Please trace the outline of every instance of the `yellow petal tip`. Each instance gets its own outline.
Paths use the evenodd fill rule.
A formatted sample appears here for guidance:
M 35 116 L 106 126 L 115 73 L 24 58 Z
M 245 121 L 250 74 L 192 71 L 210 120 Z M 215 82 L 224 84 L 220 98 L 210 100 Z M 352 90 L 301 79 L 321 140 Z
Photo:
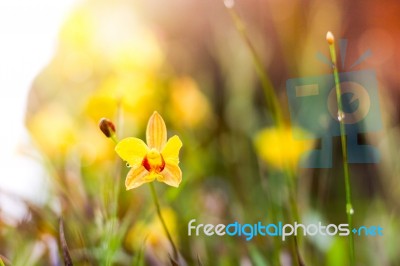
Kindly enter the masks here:
M 152 116 L 150 118 L 147 125 L 146 136 L 147 143 L 150 148 L 156 148 L 159 152 L 163 148 L 167 140 L 167 131 L 165 123 L 161 115 L 156 111 L 154 111 Z

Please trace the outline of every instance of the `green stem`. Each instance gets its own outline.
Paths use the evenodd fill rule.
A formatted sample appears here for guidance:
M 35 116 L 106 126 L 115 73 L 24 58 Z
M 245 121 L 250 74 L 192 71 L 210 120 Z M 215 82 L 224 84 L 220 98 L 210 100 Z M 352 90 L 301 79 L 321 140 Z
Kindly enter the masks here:
M 350 230 L 353 228 L 352 216 L 354 212 L 351 201 L 351 189 L 350 176 L 348 164 L 348 155 L 346 138 L 346 134 L 344 120 L 345 119 L 343 109 L 341 97 L 341 91 L 339 75 L 337 66 L 337 62 L 334 41 L 329 43 L 330 54 L 332 61 L 332 65 L 335 83 L 336 92 L 338 107 L 338 118 L 340 125 L 341 144 L 342 148 L 343 161 L 344 175 L 345 181 L 346 203 L 346 210 L 347 218 Z M 350 259 L 350 264 L 355 265 L 354 237 L 351 232 L 349 235 Z
M 108 238 L 107 239 L 108 247 L 106 251 L 106 258 L 105 265 L 112 265 L 112 261 L 116 251 L 116 248 L 114 243 L 118 237 L 117 230 L 118 224 L 117 226 L 118 203 L 120 188 L 121 173 L 120 172 L 120 163 L 118 162 L 115 173 L 116 179 L 113 188 L 114 188 L 114 192 L 112 196 L 113 197 L 111 205 L 111 224 L 109 230 Z M 118 138 L 114 132 L 109 138 L 114 142 L 115 146 L 119 142 Z
M 117 217 L 118 211 L 118 200 L 120 191 L 121 173 L 121 164 L 119 163 L 117 164 L 116 173 L 116 182 L 114 194 L 114 204 L 113 217 Z M 117 114 L 116 116 L 117 124 L 117 128 L 122 128 L 123 126 L 122 106 L 120 102 L 118 102 Z M 116 133 L 114 131 L 111 135 L 110 139 L 117 145 L 119 141 L 119 139 Z
M 244 24 L 239 16 L 236 11 L 232 8 L 228 8 L 229 13 L 235 25 L 235 27 L 244 41 L 252 57 L 254 66 L 257 74 L 260 80 L 261 84 L 266 100 L 267 105 L 270 109 L 271 114 L 275 124 L 279 126 L 282 124 L 282 114 L 279 107 L 279 102 L 274 90 L 271 82 L 267 75 L 260 57 L 257 52 L 246 31 Z
M 158 216 L 161 222 L 168 239 L 173 249 L 173 253 L 174 259 L 177 263 L 178 260 L 178 252 L 176 247 L 173 241 L 170 233 L 167 227 L 164 219 L 161 213 L 161 211 L 159 203 L 158 198 L 153 182 L 150 182 L 149 184 L 151 191 L 151 192 Z
M 236 28 L 248 49 L 252 57 L 253 62 L 257 75 L 260 80 L 264 95 L 266 99 L 266 103 L 270 110 L 273 120 L 273 124 L 275 124 L 278 130 L 284 128 L 284 121 L 278 98 L 273 88 L 273 86 L 266 72 L 261 59 L 256 50 L 247 33 L 243 21 L 233 7 L 226 7 L 234 23 Z M 289 191 L 289 203 L 294 220 L 300 223 L 298 208 L 295 197 L 295 190 L 294 177 L 291 173 L 290 166 L 285 166 L 287 184 Z M 294 239 L 294 248 L 291 248 L 292 258 L 297 261 L 298 265 L 302 265 L 302 260 L 300 253 L 297 239 Z M 290 215 L 288 214 L 289 219 Z
M 118 143 L 118 139 L 114 133 L 110 138 L 116 145 Z
M 285 172 L 288 191 L 289 203 L 290 211 L 292 211 L 288 214 L 288 218 L 289 218 L 291 222 L 296 222 L 300 223 L 301 221 L 300 217 L 297 203 L 296 198 L 296 193 L 295 176 L 291 168 L 287 163 L 285 166 Z M 300 249 L 299 247 L 301 243 L 301 234 L 293 237 L 293 243 L 292 252 L 293 256 L 296 260 L 296 265 L 304 265 L 303 260 L 300 253 Z

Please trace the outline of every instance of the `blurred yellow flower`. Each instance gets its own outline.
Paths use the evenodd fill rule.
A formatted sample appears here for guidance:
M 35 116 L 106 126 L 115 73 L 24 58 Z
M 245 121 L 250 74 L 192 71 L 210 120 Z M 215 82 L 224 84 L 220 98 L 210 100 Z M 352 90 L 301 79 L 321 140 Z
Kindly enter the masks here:
M 98 128 L 96 124 L 92 123 L 87 123 L 85 126 L 80 128 L 80 133 L 77 140 L 77 149 L 83 160 L 82 163 L 86 166 L 93 164 L 97 164 L 95 167 L 99 168 L 99 165 L 105 166 L 106 162 L 112 161 L 112 158 L 115 158 L 115 154 L 113 151 L 113 146 L 108 142 L 104 142 L 104 136 L 98 133 Z M 93 145 L 94 142 L 97 145 Z
M 154 216 L 150 221 L 146 221 L 140 220 L 136 222 L 128 232 L 125 241 L 127 248 L 133 251 L 138 249 L 145 243 L 147 251 L 150 248 L 152 252 L 157 254 L 159 257 L 163 257 L 164 254 L 168 260 L 168 252 L 165 251 L 169 245 L 169 241 L 165 233 L 163 226 L 158 217 Z M 174 241 L 176 244 L 178 239 L 177 235 L 178 235 L 176 224 L 177 224 L 177 218 L 175 213 L 172 209 L 168 208 L 164 208 L 160 211 L 168 227 L 171 235 L 174 239 Z
M 275 127 L 267 127 L 256 134 L 254 142 L 258 154 L 263 161 L 273 167 L 280 169 L 288 166 L 292 168 L 296 168 L 303 153 L 311 148 L 312 141 L 306 140 L 297 140 L 293 139 L 293 135 L 304 135 L 308 134 L 301 129 L 296 127 L 292 128 L 288 127 L 283 127 L 279 128 Z
M 94 68 L 107 68 L 111 67 L 115 72 L 124 72 L 129 73 L 138 71 L 144 74 L 148 74 L 156 72 L 162 64 L 164 59 L 162 51 L 156 36 L 152 30 L 146 26 L 144 22 L 134 9 L 130 8 L 126 8 L 126 3 L 122 2 L 108 1 L 94 1 L 89 4 L 83 5 L 75 9 L 62 27 L 60 31 L 61 48 L 65 51 L 80 51 L 93 57 Z
M 69 152 L 72 147 L 76 144 L 77 136 L 76 127 L 73 119 L 69 113 L 65 109 L 53 104 L 45 107 L 39 112 L 27 121 L 27 126 L 33 138 L 37 144 L 46 154 L 51 156 L 60 155 L 64 155 Z
M 100 81 L 96 91 L 92 94 L 88 96 L 84 106 L 84 115 L 88 116 L 94 122 L 99 121 L 100 118 L 105 116 L 114 118 L 120 110 L 124 113 L 126 127 L 124 129 L 128 132 L 136 131 L 138 127 L 143 128 L 148 121 L 148 113 L 160 106 L 160 99 L 156 99 L 156 95 L 160 93 L 160 86 L 155 82 L 156 78 L 133 73 L 123 75 L 114 74 L 106 76 Z M 141 113 L 136 111 L 141 109 Z
M 209 103 L 207 99 L 204 95 L 199 89 L 196 83 L 192 78 L 188 77 L 182 77 L 174 80 L 171 85 L 171 108 L 174 116 L 179 117 L 179 125 L 185 125 L 191 127 L 195 127 L 200 125 L 204 125 L 204 122 L 211 123 L 211 109 Z
M 179 137 L 175 135 L 167 141 L 167 132 L 165 123 L 162 117 L 156 111 L 150 118 L 147 125 L 146 136 L 147 145 L 140 139 L 131 137 L 124 139 L 117 144 L 115 148 L 118 155 L 129 164 L 130 170 L 126 178 L 125 184 L 127 190 L 135 188 L 145 183 L 154 181 L 156 178 L 158 182 L 163 182 L 171 186 L 178 187 L 182 179 L 182 173 L 179 167 L 179 153 L 182 143 Z

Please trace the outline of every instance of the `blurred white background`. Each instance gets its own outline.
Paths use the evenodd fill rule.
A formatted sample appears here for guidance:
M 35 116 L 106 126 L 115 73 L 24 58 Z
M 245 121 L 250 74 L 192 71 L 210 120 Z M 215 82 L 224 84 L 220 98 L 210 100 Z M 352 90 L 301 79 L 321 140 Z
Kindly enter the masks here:
M 40 165 L 20 152 L 22 146 L 29 145 L 29 137 L 25 130 L 24 121 L 27 94 L 34 78 L 47 63 L 53 54 L 57 40 L 57 36 L 59 28 L 74 4 L 75 0 L 8 0 L 10 1 L 0 0 L 0 171 L 0 213 L 12 216 L 16 218 L 24 215 L 24 206 L 10 199 L 4 192 L 18 195 L 38 203 L 43 200 L 46 194 L 46 183 L 40 169 Z

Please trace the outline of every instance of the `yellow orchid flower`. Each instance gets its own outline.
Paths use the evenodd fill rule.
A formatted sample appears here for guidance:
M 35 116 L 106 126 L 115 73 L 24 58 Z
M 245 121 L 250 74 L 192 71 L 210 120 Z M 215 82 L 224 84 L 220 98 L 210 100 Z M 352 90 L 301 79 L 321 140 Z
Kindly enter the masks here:
M 174 187 L 178 187 L 182 179 L 182 173 L 179 167 L 179 153 L 182 143 L 179 137 L 175 135 L 167 141 L 167 132 L 165 123 L 162 117 L 155 111 L 150 118 L 147 125 L 146 138 L 147 145 L 140 139 L 132 137 L 126 138 L 122 140 L 116 145 L 115 150 L 120 157 L 128 163 L 128 167 L 132 167 L 125 180 L 126 190 L 135 188 L 145 183 L 156 180 L 167 184 Z

